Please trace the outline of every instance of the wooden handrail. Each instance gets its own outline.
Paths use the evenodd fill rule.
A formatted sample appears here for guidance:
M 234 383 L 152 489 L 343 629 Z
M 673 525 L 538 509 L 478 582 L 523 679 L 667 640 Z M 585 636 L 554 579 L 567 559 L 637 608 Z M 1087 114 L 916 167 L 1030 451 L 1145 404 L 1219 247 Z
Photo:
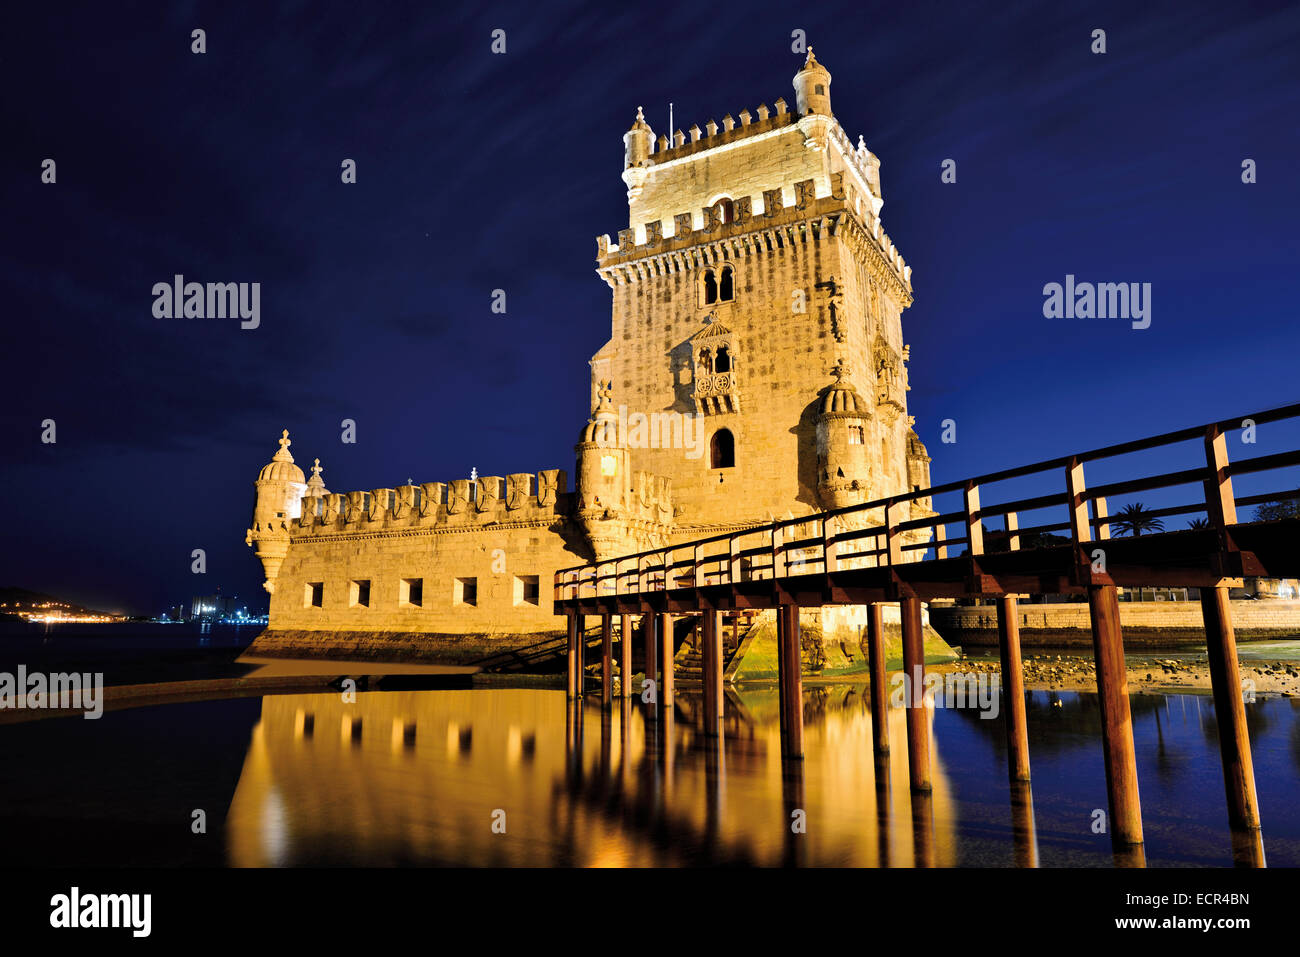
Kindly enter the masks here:
M 1300 450 L 1289 450 L 1228 462 L 1226 436 L 1248 419 L 1258 425 L 1300 417 L 1300 403 L 1162 434 L 814 514 L 788 518 L 670 546 L 558 570 L 553 581 L 555 596 L 581 597 L 586 592 L 621 595 L 680 587 L 683 576 L 695 585 L 739 582 L 743 575 L 782 577 L 793 567 L 801 574 L 818 565 L 827 570 L 842 568 L 842 562 L 874 558 L 882 566 L 901 562 L 904 553 L 935 549 L 935 558 L 947 558 L 955 546 L 966 545 L 968 555 L 977 556 L 984 552 L 985 519 L 1004 516 L 1011 547 L 1017 551 L 1023 534 L 1068 531 L 1076 544 L 1107 539 L 1116 518 L 1107 511 L 1106 498 L 1200 483 L 1206 492 L 1202 502 L 1156 509 L 1146 514 L 1158 517 L 1206 512 L 1214 529 L 1237 523 L 1235 508 L 1300 497 L 1300 489 L 1234 498 L 1231 477 L 1288 468 L 1300 464 Z M 1087 487 L 1084 477 L 1084 463 L 1195 440 L 1204 441 L 1206 465 Z M 1064 473 L 1064 490 L 991 505 L 981 505 L 981 486 L 1032 476 L 1047 477 L 1054 469 Z M 961 509 L 912 519 L 910 505 L 954 493 L 961 494 Z M 1019 527 L 1019 516 L 1024 512 L 1066 507 L 1067 521 Z M 885 524 L 853 529 L 841 516 L 861 516 L 873 510 L 884 510 Z M 904 533 L 930 530 L 932 541 L 904 543 Z M 946 525 L 964 524 L 964 538 L 948 538 Z M 858 550 L 855 543 L 872 538 L 872 547 Z M 746 538 L 757 538 L 757 544 L 741 547 Z

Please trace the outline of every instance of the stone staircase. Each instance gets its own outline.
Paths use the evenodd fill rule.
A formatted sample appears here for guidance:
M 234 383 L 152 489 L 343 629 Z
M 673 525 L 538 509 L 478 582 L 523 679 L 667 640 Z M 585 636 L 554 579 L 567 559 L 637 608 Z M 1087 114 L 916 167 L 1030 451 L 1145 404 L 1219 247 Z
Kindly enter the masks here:
M 675 678 L 681 682 L 703 682 L 703 630 L 697 618 L 691 631 L 682 642 L 675 658 Z M 757 618 L 757 612 L 748 611 L 732 613 L 723 612 L 720 632 L 723 648 L 723 665 L 724 671 L 734 657 L 741 642 Z

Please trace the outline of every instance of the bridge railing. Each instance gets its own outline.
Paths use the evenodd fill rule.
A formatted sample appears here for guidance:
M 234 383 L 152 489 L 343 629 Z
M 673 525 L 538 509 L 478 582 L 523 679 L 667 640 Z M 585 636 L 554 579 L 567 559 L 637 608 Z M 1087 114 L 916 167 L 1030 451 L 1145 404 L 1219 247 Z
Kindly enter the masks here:
M 1109 505 L 1138 494 L 1158 492 L 1176 502 L 1140 513 L 1146 523 L 1176 516 L 1197 516 L 1212 530 L 1237 524 L 1237 509 L 1300 497 L 1300 479 L 1286 471 L 1300 464 L 1300 439 L 1284 450 L 1229 462 L 1227 436 L 1244 428 L 1300 419 L 1298 404 L 1098 449 L 820 513 L 788 519 L 556 571 L 553 594 L 557 601 L 608 595 L 630 595 L 908 563 L 1071 542 L 1078 544 L 1108 539 L 1117 520 Z M 1191 467 L 1159 470 L 1134 463 L 1144 452 L 1193 454 Z M 1236 498 L 1231 480 L 1248 476 L 1265 491 Z M 1087 486 L 1084 466 L 1129 477 Z

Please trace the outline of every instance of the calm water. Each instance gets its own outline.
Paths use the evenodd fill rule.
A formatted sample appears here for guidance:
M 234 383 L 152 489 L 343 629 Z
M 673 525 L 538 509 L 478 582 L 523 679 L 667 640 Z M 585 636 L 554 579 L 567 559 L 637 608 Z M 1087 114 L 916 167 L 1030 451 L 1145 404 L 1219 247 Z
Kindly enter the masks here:
M 362 693 L 349 705 L 337 694 L 285 695 L 108 712 L 102 720 L 60 719 L 0 725 L 0 813 L 8 858 L 23 864 L 226 864 L 246 866 L 442 864 L 451 865 L 648 865 L 725 864 L 834 866 L 1113 865 L 1108 837 L 1091 831 L 1093 810 L 1107 806 L 1096 703 L 1091 694 L 1036 692 L 1029 698 L 1033 795 L 1013 794 L 1006 780 L 1003 724 L 969 711 L 933 711 L 934 792 L 915 800 L 908 789 L 903 713 L 891 711 L 892 760 L 876 764 L 865 685 L 806 688 L 805 761 L 782 763 L 775 689 L 745 691 L 728 698 L 723 748 L 709 747 L 695 731 L 700 700 L 683 693 L 671 721 L 648 720 L 640 702 L 603 714 L 595 700 L 570 711 L 562 691 L 504 689 Z M 1212 699 L 1199 695 L 1133 696 L 1148 865 L 1232 865 Z M 1300 700 L 1270 698 L 1247 706 L 1269 866 L 1300 866 Z M 791 814 L 806 812 L 806 834 L 791 833 Z M 195 810 L 206 814 L 207 834 L 191 833 Z M 505 834 L 493 831 L 494 812 L 504 812 Z

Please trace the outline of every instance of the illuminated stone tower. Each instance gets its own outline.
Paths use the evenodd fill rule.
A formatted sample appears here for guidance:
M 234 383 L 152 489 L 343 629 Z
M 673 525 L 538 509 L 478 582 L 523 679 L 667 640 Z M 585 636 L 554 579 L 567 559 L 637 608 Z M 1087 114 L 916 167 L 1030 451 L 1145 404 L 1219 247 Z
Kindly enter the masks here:
M 273 594 L 279 569 L 288 552 L 290 541 L 290 526 L 296 523 L 302 513 L 302 499 L 309 491 L 309 486 L 289 451 L 291 442 L 285 429 L 279 442 L 280 447 L 268 464 L 262 468 L 255 483 L 256 495 L 252 526 L 246 533 L 246 543 L 255 548 L 257 557 L 261 560 L 265 574 L 264 588 Z M 318 467 L 314 471 L 313 478 L 323 490 Z M 317 493 L 316 486 L 311 486 L 312 495 Z
M 612 290 L 612 337 L 591 359 L 593 400 L 603 391 L 606 420 L 617 410 L 630 467 L 669 477 L 672 483 L 677 537 L 866 501 L 928 483 L 928 458 L 907 416 L 907 373 L 901 314 L 912 301 L 911 271 L 881 226 L 880 163 L 860 139 L 855 147 L 831 111 L 830 74 L 810 53 L 794 79 L 795 113 L 784 101 L 656 138 L 641 109 L 625 137 L 624 172 L 630 219 L 615 241 L 599 236 L 597 272 Z M 675 416 L 703 425 L 699 443 L 688 426 L 682 441 Z M 650 420 L 638 436 L 638 415 Z

